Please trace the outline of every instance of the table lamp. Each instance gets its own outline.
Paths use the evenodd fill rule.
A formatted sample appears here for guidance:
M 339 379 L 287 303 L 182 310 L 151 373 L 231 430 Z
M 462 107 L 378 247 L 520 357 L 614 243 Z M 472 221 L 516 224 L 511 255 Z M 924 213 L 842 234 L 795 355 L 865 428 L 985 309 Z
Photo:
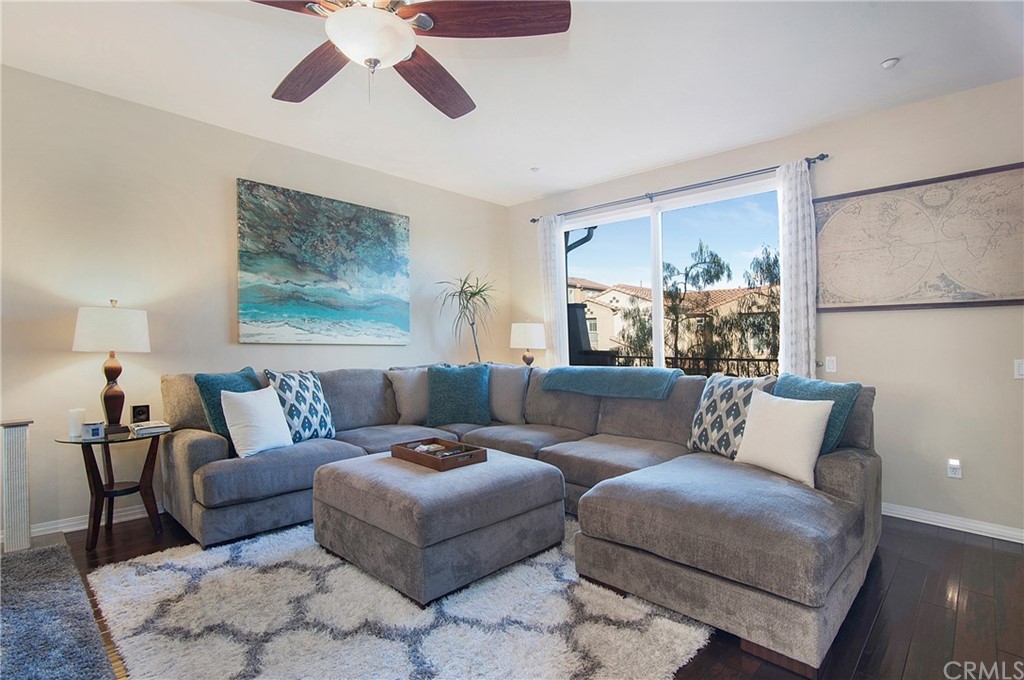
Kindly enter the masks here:
M 545 349 L 546 345 L 544 323 L 511 323 L 510 348 L 515 349 L 522 348 L 526 349 L 521 358 L 528 367 L 535 361 L 530 349 Z
M 110 352 L 103 366 L 103 373 L 108 381 L 100 393 L 101 403 L 106 419 L 108 433 L 122 433 L 129 430 L 120 423 L 125 398 L 122 390 L 117 383 L 122 367 L 114 352 L 150 352 L 147 311 L 118 308 L 116 299 L 110 299 L 111 307 L 80 307 L 78 312 L 72 351 L 80 352 Z

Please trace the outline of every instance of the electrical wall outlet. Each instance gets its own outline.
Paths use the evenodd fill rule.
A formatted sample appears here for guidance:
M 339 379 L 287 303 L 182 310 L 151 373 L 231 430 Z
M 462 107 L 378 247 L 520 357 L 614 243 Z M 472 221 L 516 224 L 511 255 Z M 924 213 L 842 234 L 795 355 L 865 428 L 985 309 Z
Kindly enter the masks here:
M 962 467 L 959 459 L 949 459 L 947 467 L 947 477 L 955 479 L 962 479 Z
M 1014 359 L 1014 378 L 1018 380 L 1024 380 L 1024 359 Z
M 837 372 L 837 362 L 835 356 L 826 356 L 825 361 L 825 373 L 833 373 Z

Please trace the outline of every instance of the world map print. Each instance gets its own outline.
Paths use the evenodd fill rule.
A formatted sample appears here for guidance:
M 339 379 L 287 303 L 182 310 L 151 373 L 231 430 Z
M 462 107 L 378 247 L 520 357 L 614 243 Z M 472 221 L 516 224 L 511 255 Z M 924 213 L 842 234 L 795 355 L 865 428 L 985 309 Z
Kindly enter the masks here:
M 823 309 L 974 303 L 986 304 L 1024 301 L 1024 164 L 815 200 L 818 258 L 818 308 Z

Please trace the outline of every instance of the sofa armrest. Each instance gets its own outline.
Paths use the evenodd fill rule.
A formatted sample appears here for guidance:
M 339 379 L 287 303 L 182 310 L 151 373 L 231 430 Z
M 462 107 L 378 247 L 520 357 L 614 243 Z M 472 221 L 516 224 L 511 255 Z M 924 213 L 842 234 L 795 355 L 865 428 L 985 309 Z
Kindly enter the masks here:
M 881 458 L 873 451 L 865 449 L 843 448 L 819 457 L 815 470 L 815 487 L 828 494 L 853 503 L 863 510 L 865 519 L 865 541 L 872 552 L 877 544 L 881 529 Z
M 192 533 L 192 503 L 195 499 L 193 476 L 196 470 L 213 461 L 224 460 L 229 457 L 229 448 L 227 439 L 212 432 L 195 429 L 180 429 L 164 435 L 161 440 L 161 462 L 164 508 L 180 523 Z

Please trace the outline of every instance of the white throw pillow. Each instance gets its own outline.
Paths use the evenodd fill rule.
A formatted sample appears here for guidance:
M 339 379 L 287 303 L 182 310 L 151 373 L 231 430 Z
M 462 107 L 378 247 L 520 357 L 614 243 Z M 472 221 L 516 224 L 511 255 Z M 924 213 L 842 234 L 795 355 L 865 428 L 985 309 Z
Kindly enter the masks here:
M 221 391 L 221 402 L 230 436 L 239 457 L 245 457 L 265 450 L 292 445 L 292 436 L 277 394 L 273 387 L 267 387 L 262 389 L 243 393 Z
M 755 389 L 747 412 L 745 429 L 735 461 L 760 467 L 814 487 L 814 471 L 834 401 L 827 400 L 816 401 L 785 399 Z
M 429 384 L 427 367 L 413 367 L 400 369 L 391 369 L 387 371 L 387 375 L 392 385 L 396 399 L 396 404 L 399 414 L 398 424 L 409 424 L 422 425 L 427 419 L 429 404 Z

